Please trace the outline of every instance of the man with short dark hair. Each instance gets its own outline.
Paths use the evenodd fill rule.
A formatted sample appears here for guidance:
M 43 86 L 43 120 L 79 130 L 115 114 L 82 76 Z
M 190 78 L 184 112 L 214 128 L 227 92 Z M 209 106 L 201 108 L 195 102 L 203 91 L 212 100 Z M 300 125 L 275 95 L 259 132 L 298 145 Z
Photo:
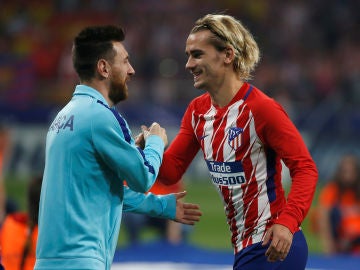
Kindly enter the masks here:
M 161 196 L 142 194 L 151 188 L 157 176 L 162 159 L 164 148 L 167 144 L 166 130 L 157 123 L 153 123 L 149 129 L 135 142 L 125 119 L 114 109 L 114 105 L 128 97 L 127 82 L 135 72 L 129 61 L 129 56 L 123 44 L 125 36 L 121 28 L 113 26 L 98 26 L 84 29 L 75 39 L 73 49 L 73 62 L 80 79 L 80 84 L 76 86 L 72 99 L 57 115 L 49 128 L 46 141 L 46 154 L 44 176 L 41 193 L 39 216 L 39 232 L 37 245 L 35 269 L 110 269 L 118 238 L 122 211 L 131 211 L 171 219 L 188 224 L 198 221 L 200 213 L 197 205 L 182 203 L 178 200 L 185 196 L 185 192 Z M 126 180 L 127 186 L 122 183 Z M 141 150 L 140 145 L 145 145 Z

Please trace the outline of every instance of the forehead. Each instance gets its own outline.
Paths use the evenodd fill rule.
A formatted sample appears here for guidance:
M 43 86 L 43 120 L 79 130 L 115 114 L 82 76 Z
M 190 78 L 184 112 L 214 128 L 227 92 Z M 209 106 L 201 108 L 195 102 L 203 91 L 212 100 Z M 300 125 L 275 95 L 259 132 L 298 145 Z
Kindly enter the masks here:
M 113 47 L 116 52 L 116 57 L 125 58 L 129 55 L 128 54 L 124 46 L 121 42 L 113 42 Z
M 207 47 L 211 47 L 213 46 L 209 43 L 209 39 L 212 34 L 209 30 L 203 30 L 196 32 L 189 35 L 186 42 L 186 52 L 188 52 L 196 49 L 197 50 L 206 49 Z

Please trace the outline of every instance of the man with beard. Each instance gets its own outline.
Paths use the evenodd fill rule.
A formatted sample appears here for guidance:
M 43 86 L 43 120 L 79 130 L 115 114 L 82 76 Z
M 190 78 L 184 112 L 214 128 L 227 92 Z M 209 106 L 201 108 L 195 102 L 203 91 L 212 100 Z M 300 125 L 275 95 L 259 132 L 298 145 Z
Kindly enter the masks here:
M 35 269 L 110 269 L 119 234 L 122 211 L 129 211 L 148 214 L 154 216 L 172 219 L 187 224 L 192 224 L 199 219 L 200 213 L 197 205 L 182 203 L 179 199 L 185 196 L 185 192 L 159 196 L 143 193 L 150 189 L 156 179 L 162 159 L 163 152 L 167 142 L 166 131 L 156 122 L 135 142 L 131 135 L 127 122 L 114 108 L 115 104 L 127 98 L 128 92 L 126 83 L 135 72 L 129 61 L 129 56 L 122 43 L 125 37 L 123 29 L 113 26 L 85 27 L 74 40 L 73 51 L 73 63 L 81 83 L 76 86 L 72 99 L 57 115 L 49 128 L 46 141 L 46 157 L 39 211 L 39 228 Z M 126 179 L 127 187 L 123 184 Z

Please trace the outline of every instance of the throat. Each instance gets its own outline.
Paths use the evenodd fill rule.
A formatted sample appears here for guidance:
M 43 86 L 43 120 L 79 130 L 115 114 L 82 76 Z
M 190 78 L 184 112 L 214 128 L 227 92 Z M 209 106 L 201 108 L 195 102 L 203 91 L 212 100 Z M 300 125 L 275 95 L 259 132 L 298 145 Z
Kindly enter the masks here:
M 235 84 L 233 87 L 229 87 L 225 89 L 220 89 L 211 93 L 210 94 L 212 101 L 213 105 L 218 107 L 221 108 L 227 107 L 233 100 L 240 90 L 243 84 L 242 82 L 239 86 L 239 84 Z

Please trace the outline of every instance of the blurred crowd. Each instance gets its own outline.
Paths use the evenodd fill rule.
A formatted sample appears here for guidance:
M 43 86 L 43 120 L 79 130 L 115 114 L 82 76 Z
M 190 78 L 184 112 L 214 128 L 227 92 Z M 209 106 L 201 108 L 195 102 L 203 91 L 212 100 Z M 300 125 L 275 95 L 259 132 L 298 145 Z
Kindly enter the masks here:
M 276 0 L 238 1 L 230 0 L 210 1 L 172 0 L 174 1 L 154 0 L 121 1 L 111 0 L 97 1 L 91 0 L 55 0 L 51 1 L 29 0 L 20 0 L 8 1 L 2 0 L 0 14 L 0 110 L 3 118 L 21 122 L 46 122 L 51 111 L 62 105 L 71 97 L 73 86 L 77 81 L 71 62 L 71 40 L 81 27 L 86 25 L 114 23 L 123 25 L 127 33 L 127 41 L 136 75 L 130 87 L 131 97 L 124 110 L 129 110 L 130 117 L 136 118 L 143 114 L 138 112 L 138 108 L 146 108 L 160 116 L 165 115 L 176 122 L 190 99 L 198 93 L 193 89 L 190 75 L 184 69 L 185 61 L 184 46 L 187 35 L 195 20 L 206 13 L 225 12 L 240 19 L 254 34 L 262 53 L 262 59 L 253 79 L 255 84 L 280 101 L 294 120 L 300 125 L 305 122 L 311 125 L 305 116 L 311 115 L 315 108 L 327 108 L 328 113 L 317 121 L 316 126 L 329 119 L 321 119 L 340 109 L 350 110 L 360 104 L 360 57 L 358 29 L 360 18 L 358 11 L 360 7 L 359 1 L 324 0 L 306 1 L 295 0 L 285 1 Z M 357 130 L 360 123 L 355 122 Z
M 185 69 L 186 56 L 184 52 L 186 38 L 195 20 L 208 13 L 223 12 L 234 16 L 241 20 L 255 36 L 262 54 L 260 63 L 254 74 L 252 82 L 281 103 L 304 136 L 322 175 L 329 177 L 332 171 L 327 171 L 328 164 L 334 164 L 337 160 L 332 159 L 333 154 L 339 152 L 339 147 L 357 148 L 357 138 L 360 132 L 360 51 L 358 30 L 360 21 L 358 13 L 360 2 L 356 0 L 317 0 L 311 1 L 291 0 L 287 1 L 273 0 L 240 1 L 230 0 L 205 1 L 177 0 L 96 1 L 92 0 L 55 0 L 51 1 L 31 0 L 0 0 L 0 121 L 12 124 L 35 123 L 47 125 L 54 113 L 70 99 L 77 80 L 71 61 L 71 40 L 83 26 L 98 24 L 121 24 L 127 32 L 126 42 L 136 74 L 129 84 L 130 98 L 118 108 L 130 122 L 136 125 L 158 121 L 167 127 L 178 127 L 187 103 L 199 92 L 194 89 L 191 76 Z M 342 145 L 334 149 L 339 141 Z
M 186 38 L 196 19 L 208 13 L 224 12 L 240 19 L 255 36 L 261 50 L 261 61 L 253 76 L 254 84 L 281 103 L 299 128 L 312 133 L 312 137 L 321 137 L 317 142 L 326 146 L 316 151 L 314 144 L 309 147 L 320 169 L 320 175 L 324 176 L 321 164 L 328 171 L 327 176 L 337 168 L 331 164 L 343 164 L 340 152 L 337 156 L 327 155 L 324 149 L 334 147 L 335 139 L 343 146 L 349 141 L 347 135 L 358 137 L 360 130 L 360 50 L 359 42 L 360 0 L 315 0 L 311 1 L 293 0 L 265 0 L 247 1 L 225 0 L 210 1 L 202 0 L 140 0 L 128 1 L 106 0 L 54 0 L 50 1 L 32 0 L 0 0 L 0 122 L 13 123 L 39 123 L 47 125 L 53 114 L 70 99 L 77 80 L 71 61 L 71 41 L 80 29 L 87 25 L 102 24 L 121 24 L 127 32 L 126 42 L 131 62 L 137 73 L 129 84 L 130 97 L 121 107 L 130 122 L 142 124 L 147 117 L 167 125 L 179 126 L 180 117 L 190 99 L 199 94 L 193 87 L 192 78 L 184 69 L 186 58 L 184 51 Z M 350 180 L 355 179 L 351 185 L 339 184 L 338 171 L 334 172 L 334 182 L 329 178 L 320 179 L 329 182 L 330 187 L 321 197 L 321 213 L 329 215 L 320 219 L 342 225 L 338 210 L 346 209 L 347 213 L 356 213 L 355 229 L 359 228 L 359 180 L 359 167 L 357 162 Z M 318 224 L 325 236 L 324 250 L 329 253 L 344 252 L 344 248 L 352 247 L 349 243 L 359 243 L 358 230 L 343 244 L 338 237 L 345 234 L 343 229 L 325 224 Z M 320 136 L 325 133 L 332 138 L 329 142 Z M 0 195 L 0 203 L 5 204 L 4 194 Z M 340 139 L 343 134 L 346 139 Z
M 334 174 L 320 191 L 318 201 L 317 207 L 313 210 L 316 215 L 313 221 L 316 227 L 315 233 L 319 235 L 324 253 L 329 255 L 338 254 L 355 254 L 360 255 L 360 161 L 359 156 L 348 154 L 341 157 Z

